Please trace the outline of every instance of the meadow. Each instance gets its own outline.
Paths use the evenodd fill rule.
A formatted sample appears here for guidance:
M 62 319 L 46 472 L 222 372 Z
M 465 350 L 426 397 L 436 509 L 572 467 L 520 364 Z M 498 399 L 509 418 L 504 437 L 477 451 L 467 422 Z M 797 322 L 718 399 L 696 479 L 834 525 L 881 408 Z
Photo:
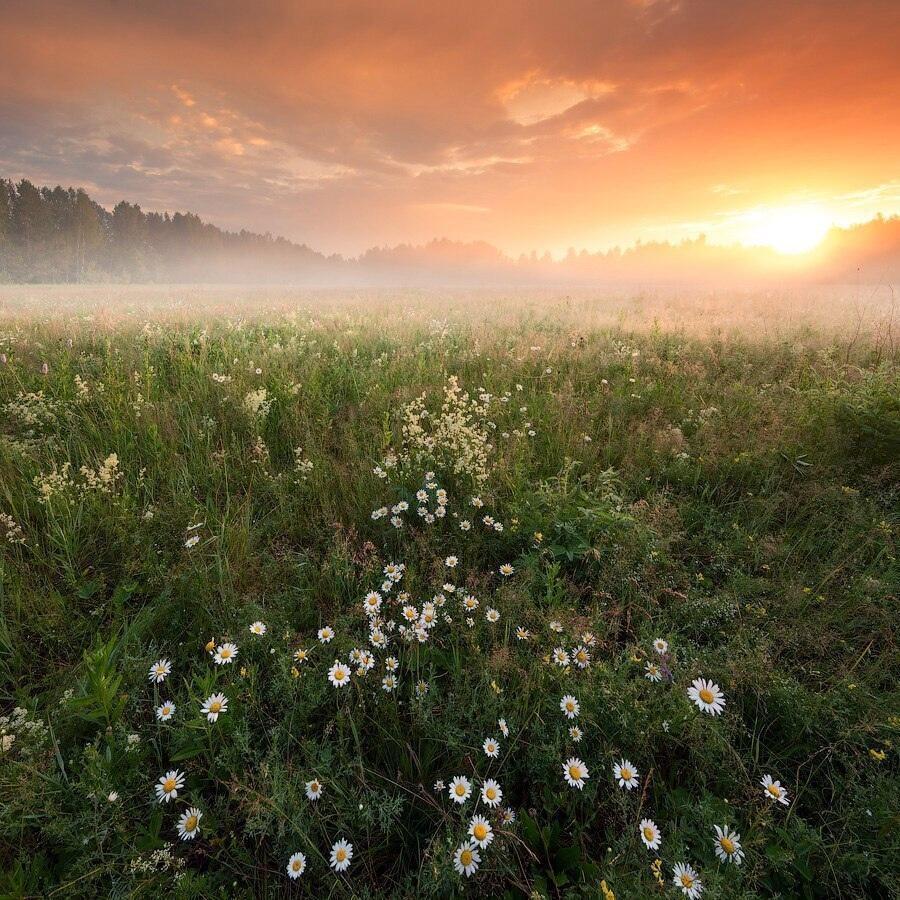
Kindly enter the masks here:
M 900 658 L 896 643 L 900 386 L 891 295 L 847 292 L 561 295 L 356 293 L 55 286 L 0 291 L 0 895 L 12 897 L 172 897 L 816 898 L 900 896 Z

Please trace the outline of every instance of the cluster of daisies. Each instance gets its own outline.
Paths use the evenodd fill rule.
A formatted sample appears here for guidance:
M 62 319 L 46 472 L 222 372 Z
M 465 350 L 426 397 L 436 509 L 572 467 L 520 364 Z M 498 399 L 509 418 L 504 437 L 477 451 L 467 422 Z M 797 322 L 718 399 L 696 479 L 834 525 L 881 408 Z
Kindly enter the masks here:
M 470 627 L 475 623 L 472 617 L 482 604 L 476 597 L 451 582 L 445 582 L 439 593 L 419 607 L 412 604 L 409 594 L 398 589 L 406 571 L 406 564 L 389 562 L 382 569 L 383 580 L 377 590 L 368 591 L 360 604 L 368 627 L 368 641 L 372 648 L 358 647 L 351 650 L 347 662 L 336 659 L 327 671 L 327 679 L 334 688 L 342 688 L 349 684 L 353 675 L 363 677 L 376 666 L 375 650 L 385 650 L 394 638 L 406 643 L 428 641 L 437 623 L 453 624 L 453 617 L 448 610 L 449 600 L 454 599 Z M 483 850 L 493 841 L 494 833 L 490 819 L 476 814 L 470 823 L 469 839 L 454 856 L 457 869 L 468 876 L 477 870 L 480 860 L 479 850 Z M 499 809 L 504 794 L 497 780 L 487 778 L 481 783 L 480 800 L 488 810 L 498 810 L 499 822 L 507 824 L 515 820 L 515 812 L 512 808 Z M 159 777 L 155 790 L 160 804 L 176 800 L 185 783 L 185 774 L 175 768 Z M 210 641 L 205 648 L 215 666 L 230 666 L 238 659 L 240 651 L 236 643 Z M 199 836 L 202 811 L 192 805 L 181 816 L 176 826 L 181 840 L 191 840 Z M 218 691 L 200 703 L 200 711 L 212 725 L 228 710 L 229 697 Z M 342 838 L 331 847 L 330 867 L 340 874 L 347 870 L 353 856 L 353 845 Z M 384 673 L 380 688 L 389 694 L 397 690 L 400 661 L 394 654 L 383 659 Z M 149 667 L 149 680 L 157 688 L 165 683 L 172 672 L 172 662 L 167 659 L 159 659 Z M 451 785 L 451 798 L 457 803 L 465 803 L 471 797 L 472 785 L 464 776 L 458 776 Z M 286 871 L 291 879 L 298 879 L 307 869 L 307 857 L 299 851 L 290 855 Z M 176 714 L 176 704 L 164 699 L 155 709 L 159 722 L 171 722 Z M 328 623 L 317 630 L 317 641 L 324 647 L 336 638 L 336 630 Z M 318 801 L 324 790 L 322 782 L 316 779 L 305 784 L 306 797 L 311 801 Z M 293 650 L 294 674 L 299 674 L 297 667 L 310 659 L 311 649 L 301 647 Z M 499 740 L 487 737 L 482 746 L 488 759 L 496 759 L 500 752 Z M 256 637 L 266 636 L 268 629 L 263 621 L 255 621 L 249 625 L 249 632 Z M 497 623 L 501 616 L 495 608 L 486 607 L 484 619 L 490 623 Z M 458 568 L 459 558 L 450 554 L 443 561 L 448 572 Z M 515 569 L 505 563 L 497 572 L 504 577 L 512 575 Z M 427 683 L 421 681 L 416 687 L 416 696 L 423 696 L 427 691 Z M 502 718 L 497 725 L 505 737 L 510 730 Z M 385 618 L 389 603 L 396 610 L 396 618 Z
M 376 521 L 385 519 L 396 529 L 403 529 L 406 523 L 404 515 L 414 508 L 419 520 L 426 525 L 431 525 L 447 517 L 450 501 L 446 490 L 437 485 L 434 472 L 425 472 L 423 484 L 413 495 L 412 502 L 403 498 L 390 506 L 384 505 L 372 511 L 371 520 Z M 504 524 L 489 514 L 481 512 L 485 506 L 481 496 L 475 495 L 468 500 L 473 512 L 464 516 L 454 512 L 450 516 L 461 531 L 468 532 L 479 523 L 487 530 L 499 533 L 504 531 Z M 377 465 L 373 472 L 380 477 L 387 477 L 386 468 Z
M 377 667 L 376 653 L 383 653 L 380 689 L 389 695 L 399 689 L 400 653 L 388 651 L 391 644 L 425 644 L 457 615 L 470 629 L 481 614 L 490 625 L 499 622 L 501 613 L 450 580 L 461 565 L 458 555 L 447 555 L 442 562 L 449 578 L 429 600 L 417 605 L 402 585 L 407 566 L 391 561 L 382 567 L 380 585 L 366 593 L 359 604 L 368 632 L 367 645 L 355 647 L 345 659 L 336 658 L 327 670 L 327 680 L 337 691 L 346 687 L 355 676 L 362 680 Z M 435 783 L 434 790 L 462 808 L 474 798 L 475 807 L 468 819 L 464 838 L 451 857 L 457 873 L 468 878 L 479 870 L 483 855 L 495 839 L 495 828 L 511 824 L 517 818 L 513 807 L 504 807 L 502 786 L 489 772 L 474 781 L 464 775 L 454 775 L 447 785 L 442 779 Z M 559 643 L 544 658 L 545 664 L 572 673 L 590 669 L 597 640 L 591 631 L 583 631 L 572 642 Z M 430 471 L 416 495 L 418 516 L 427 524 L 446 516 L 449 503 L 446 491 L 439 488 Z M 727 700 L 716 682 L 700 676 L 687 688 L 687 696 L 700 711 L 715 717 L 723 712 Z M 674 660 L 667 641 L 659 637 L 652 643 L 655 656 L 645 662 L 644 675 L 651 683 L 674 682 Z M 740 866 L 744 856 L 740 834 L 727 826 L 714 825 L 713 845 L 718 860 Z M 703 883 L 697 870 L 685 861 L 673 866 L 673 883 L 691 900 L 703 894 Z M 568 787 L 581 791 L 591 776 L 587 762 L 572 754 L 561 763 L 562 777 Z M 564 693 L 558 706 L 567 724 L 571 741 L 579 744 L 584 736 L 578 722 L 582 707 L 574 693 Z M 185 783 L 185 773 L 173 768 L 160 776 L 154 789 L 160 804 L 176 800 Z M 629 793 L 640 786 L 641 772 L 624 756 L 612 764 L 613 783 Z M 211 641 L 205 646 L 215 666 L 232 666 L 241 652 L 235 643 Z M 191 805 L 180 815 L 176 829 L 181 840 L 192 840 L 200 833 L 201 810 Z M 338 874 L 350 868 L 354 845 L 342 837 L 330 847 L 329 865 Z M 663 841 L 662 829 L 650 818 L 642 818 L 638 825 L 639 838 L 650 851 L 658 851 Z M 228 710 L 228 696 L 215 692 L 200 703 L 200 711 L 212 725 Z M 768 774 L 760 781 L 766 798 L 787 806 L 787 791 Z M 172 663 L 162 658 L 150 666 L 149 679 L 158 689 L 172 673 Z M 298 880 L 307 869 L 307 857 L 298 850 L 287 859 L 287 876 Z M 488 735 L 481 744 L 488 767 L 500 757 L 500 739 Z M 176 716 L 176 705 L 165 699 L 155 708 L 158 721 L 169 722 Z M 299 676 L 299 666 L 310 660 L 311 647 L 294 648 L 292 674 Z M 314 803 L 321 798 L 325 786 L 315 778 L 304 785 L 307 798 Z M 377 509 L 372 518 L 400 517 L 409 507 L 403 500 L 391 509 Z M 334 628 L 326 623 L 316 631 L 319 645 L 326 646 L 338 637 Z M 267 635 L 267 624 L 257 620 L 248 626 L 254 640 Z M 521 624 L 514 629 L 517 641 L 532 641 L 532 633 Z M 505 562 L 495 573 L 502 579 L 514 575 L 513 565 Z M 429 686 L 422 680 L 415 685 L 415 697 L 424 697 Z M 549 621 L 550 632 L 560 635 L 566 630 L 559 621 Z M 496 724 L 505 740 L 511 732 L 503 717 Z M 484 522 L 492 529 L 503 530 L 489 515 Z M 661 860 L 657 858 L 653 870 L 659 881 Z M 473 496 L 470 504 L 481 509 L 481 499 Z
M 688 697 L 701 711 L 713 716 L 721 714 L 727 702 L 720 687 L 711 680 L 700 677 L 693 681 L 687 691 Z M 741 841 L 741 835 L 728 826 L 715 825 L 713 843 L 715 853 L 720 862 L 740 865 L 744 857 Z M 691 900 L 700 897 L 703 891 L 703 883 L 697 870 L 686 862 L 678 862 L 673 867 L 673 883 Z M 648 661 L 645 667 L 645 677 L 652 682 L 660 682 L 664 677 L 673 682 L 672 665 L 668 642 L 659 637 L 652 643 L 660 659 L 659 663 Z M 613 781 L 622 789 L 631 791 L 639 786 L 641 776 L 637 768 L 630 760 L 623 758 L 612 764 Z M 582 759 L 572 756 L 562 763 L 563 780 L 571 787 L 582 790 L 590 776 L 588 767 Z M 658 851 L 662 843 L 662 831 L 652 819 L 643 817 L 638 826 L 640 839 L 649 850 Z M 789 801 L 786 789 L 767 773 L 761 780 L 764 796 L 771 801 L 788 806 Z M 560 708 L 564 716 L 570 720 L 577 718 L 580 712 L 580 704 L 572 694 L 565 694 L 560 701 Z M 553 653 L 554 661 L 567 652 L 558 647 Z M 578 730 L 574 740 L 580 740 L 582 733 Z
M 487 811 L 496 815 L 496 822 L 500 827 L 512 824 L 516 819 L 515 810 L 508 806 L 501 808 L 504 793 L 497 780 L 491 777 L 481 779 L 480 791 L 476 794 L 476 808 L 468 823 L 465 840 L 453 852 L 453 866 L 459 874 L 470 878 L 478 869 L 482 861 L 481 852 L 487 849 L 495 837 L 494 825 L 488 817 L 477 812 L 478 804 L 483 804 Z M 455 775 L 447 786 L 442 779 L 433 784 L 435 792 L 441 794 L 445 791 L 450 800 L 461 807 L 470 802 L 476 787 L 466 775 Z M 484 739 L 482 749 L 489 762 L 499 758 L 501 746 L 498 739 L 492 736 Z M 510 733 L 509 726 L 504 718 L 499 718 L 497 725 L 504 738 L 508 738 Z

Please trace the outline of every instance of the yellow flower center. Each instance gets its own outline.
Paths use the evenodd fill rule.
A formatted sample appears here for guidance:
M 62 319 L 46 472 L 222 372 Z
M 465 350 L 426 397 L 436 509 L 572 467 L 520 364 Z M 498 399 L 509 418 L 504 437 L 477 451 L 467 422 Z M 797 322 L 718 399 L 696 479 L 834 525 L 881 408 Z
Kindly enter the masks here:
M 643 832 L 644 836 L 648 842 L 652 842 L 654 840 L 655 834 L 652 828 L 648 827 L 644 827 Z
M 570 701 L 566 703 L 566 707 L 567 711 L 571 712 L 574 711 L 574 705 L 575 704 Z
M 580 651 L 576 654 L 576 659 L 577 657 L 578 661 L 582 662 L 586 661 L 586 654 L 584 651 Z
M 632 777 L 632 773 L 630 769 L 626 768 L 622 768 L 620 771 L 620 777 L 626 781 L 630 781 Z
M 768 791 L 772 796 L 776 797 L 780 797 L 780 789 L 775 784 L 771 784 L 766 787 Z
M 347 854 L 346 850 L 340 847 L 336 852 L 336 862 L 342 862 L 346 860 Z
M 734 853 L 735 849 L 735 844 L 731 839 L 723 836 L 720 840 L 720 844 L 722 848 L 726 853 L 730 855 Z
M 335 678 L 338 680 L 343 680 L 345 676 L 345 673 L 343 669 L 338 669 L 335 673 Z
M 170 777 L 166 779 L 163 785 L 163 790 L 167 793 L 173 791 L 176 787 L 176 780 Z
M 707 704 L 712 704 L 715 698 L 713 693 L 709 688 L 704 688 L 699 691 L 699 696 L 702 701 Z
M 195 815 L 191 815 L 185 820 L 184 829 L 187 832 L 191 832 L 195 830 L 199 821 Z
M 465 788 L 463 784 L 457 784 L 455 788 L 455 792 L 457 796 L 464 796 L 465 792 Z
M 480 840 L 484 840 L 487 835 L 487 827 L 481 823 L 477 823 L 473 829 L 473 834 L 476 839 Z
M 461 864 L 465 867 L 471 865 L 473 857 L 471 850 L 466 849 L 461 852 L 460 856 L 460 860 Z
M 231 654 L 230 649 L 226 648 L 222 648 L 220 652 L 220 656 L 224 659 L 230 658 Z
M 168 705 L 164 705 L 162 709 L 162 714 L 167 716 L 170 712 L 170 708 Z
M 688 889 L 693 886 L 694 880 L 688 873 L 684 873 L 680 876 L 680 880 L 683 887 Z
M 299 859 L 292 861 L 292 870 L 295 872 L 299 872 L 301 868 L 301 861 Z
M 217 713 L 221 711 L 222 705 L 220 701 L 216 700 L 210 703 L 209 707 L 209 711 L 213 713 Z
M 581 772 L 580 767 L 573 765 L 569 767 L 569 773 L 570 777 L 574 780 L 579 780 L 581 776 Z
M 497 792 L 492 786 L 485 791 L 485 795 L 487 799 L 492 801 L 496 799 Z

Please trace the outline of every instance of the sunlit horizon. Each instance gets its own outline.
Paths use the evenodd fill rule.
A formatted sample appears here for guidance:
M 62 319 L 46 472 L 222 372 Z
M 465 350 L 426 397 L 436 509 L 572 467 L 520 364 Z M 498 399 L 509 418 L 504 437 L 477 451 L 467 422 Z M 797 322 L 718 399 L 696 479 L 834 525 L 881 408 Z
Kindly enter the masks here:
M 118 4 L 38 0 L 7 5 L 0 44 L 0 178 L 82 187 L 108 209 L 123 199 L 150 211 L 190 211 L 225 230 L 275 234 L 325 253 L 355 257 L 372 247 L 424 244 L 434 239 L 489 243 L 508 255 L 601 251 L 646 242 L 678 242 L 703 235 L 710 244 L 769 247 L 789 257 L 813 253 L 829 228 L 900 214 L 900 117 L 895 116 L 900 77 L 895 44 L 897 8 L 872 0 L 850 7 L 812 2 L 735 4 L 641 0 L 537 5 L 523 15 L 521 4 L 500 1 L 489 12 L 431 4 L 396 8 L 353 2 L 337 6 L 261 0 L 259 4 Z

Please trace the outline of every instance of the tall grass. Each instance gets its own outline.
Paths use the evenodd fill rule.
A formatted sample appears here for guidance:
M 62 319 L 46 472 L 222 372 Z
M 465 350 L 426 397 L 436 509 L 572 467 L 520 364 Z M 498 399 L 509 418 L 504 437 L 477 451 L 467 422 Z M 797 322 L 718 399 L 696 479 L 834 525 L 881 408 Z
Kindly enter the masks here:
M 900 391 L 887 324 L 759 335 L 588 322 L 546 306 L 467 317 L 465 306 L 402 297 L 373 311 L 341 302 L 224 320 L 208 308 L 144 323 L 140 309 L 113 317 L 27 316 L 18 300 L 8 302 L 0 336 L 0 697 L 5 715 L 0 756 L 0 894 L 7 896 L 175 896 L 599 897 L 601 879 L 617 897 L 682 896 L 671 880 L 675 862 L 694 865 L 709 897 L 880 897 L 898 894 L 897 488 Z M 496 834 L 471 879 L 454 871 L 453 859 L 475 812 L 489 816 Z M 417 439 L 409 404 L 425 391 L 426 433 L 436 427 L 452 377 L 469 393 L 468 405 L 453 406 L 437 447 Z M 446 598 L 426 642 L 402 639 L 402 606 L 422 607 L 435 596 Z M 691 703 L 686 690 L 698 675 L 714 680 L 727 698 L 722 716 L 707 716 Z M 357 647 L 374 652 L 375 668 L 334 689 L 327 670 Z M 372 648 L 362 601 L 368 591 L 381 590 L 388 649 Z M 428 470 L 448 496 L 446 515 L 430 522 L 415 512 Z M 739 831 L 745 857 L 740 867 L 716 860 L 714 825 Z M 553 665 L 552 650 L 583 645 L 592 631 L 589 667 Z M 153 785 L 173 767 L 187 783 L 171 803 L 158 803 Z M 612 764 L 624 756 L 641 772 L 638 790 L 624 791 L 613 781 Z M 464 774 L 476 789 L 461 807 L 433 785 Z M 561 763 L 575 755 L 591 772 L 580 792 L 564 783 Z M 179 841 L 175 823 L 189 805 L 204 813 L 195 839 Z M 329 869 L 329 851 L 340 837 L 355 847 L 346 873 Z M 199 713 L 202 701 L 221 690 L 230 705 L 214 724 Z M 206 648 L 231 640 L 240 648 L 235 664 L 216 666 Z M 489 776 L 503 787 L 503 807 L 491 811 L 477 797 Z M 789 806 L 770 802 L 759 783 L 769 773 L 789 790 Z M 658 852 L 644 847 L 637 826 L 651 817 L 663 832 Z M 399 659 L 397 691 L 382 691 L 386 656 Z M 167 680 L 150 684 L 147 669 L 161 657 L 173 662 Z M 308 869 L 294 882 L 285 869 L 293 852 L 304 852 Z M 558 706 L 564 693 L 578 698 L 579 718 L 568 721 Z M 403 579 L 386 591 L 383 567 L 405 563 Z M 166 699 L 177 707 L 167 723 L 153 712 Z M 305 797 L 312 778 L 326 786 L 320 801 Z M 501 741 L 496 760 L 481 750 L 487 736 Z M 402 529 L 391 525 L 392 507 L 405 500 Z M 663 665 L 662 682 L 646 679 L 647 662 Z M 315 635 L 324 624 L 336 632 L 326 646 Z M 486 452 L 486 481 L 474 460 Z

